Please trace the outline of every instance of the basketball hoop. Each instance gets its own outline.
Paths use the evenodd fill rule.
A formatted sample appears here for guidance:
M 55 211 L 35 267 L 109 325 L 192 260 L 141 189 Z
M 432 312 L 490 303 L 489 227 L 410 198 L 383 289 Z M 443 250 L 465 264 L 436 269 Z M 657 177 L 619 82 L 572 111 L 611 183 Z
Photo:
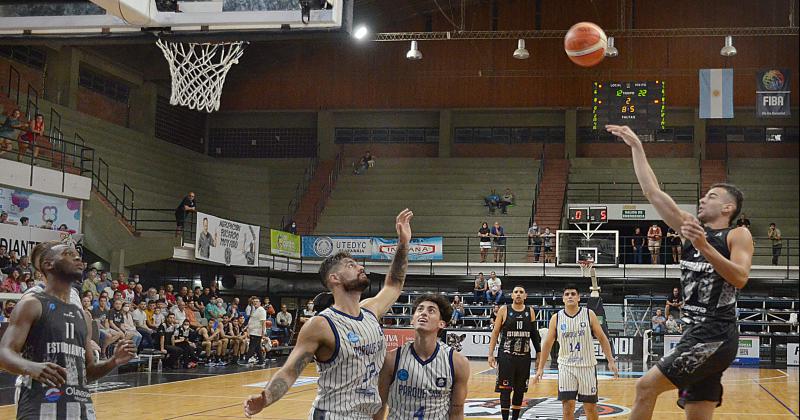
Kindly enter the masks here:
M 211 43 L 186 43 L 166 41 L 159 38 L 156 44 L 162 51 L 170 67 L 172 86 L 170 101 L 171 105 L 180 105 L 200 111 L 211 112 L 219 110 L 221 93 L 227 73 L 243 54 L 244 47 L 246 41 Z
M 580 264 L 582 277 L 590 277 L 592 268 L 593 268 L 594 262 L 593 260 L 579 260 L 578 262 L 579 266 Z

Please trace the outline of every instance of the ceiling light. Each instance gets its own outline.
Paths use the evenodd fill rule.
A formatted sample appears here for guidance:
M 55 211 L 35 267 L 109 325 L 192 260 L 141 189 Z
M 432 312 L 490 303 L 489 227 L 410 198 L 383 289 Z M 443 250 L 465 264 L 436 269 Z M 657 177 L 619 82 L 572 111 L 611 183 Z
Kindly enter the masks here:
M 605 56 L 608 57 L 617 57 L 619 53 L 618 50 L 614 45 L 614 37 L 608 37 L 607 42 L 607 48 L 605 52 Z
M 725 39 L 725 43 L 724 47 L 720 50 L 720 54 L 723 56 L 727 57 L 731 57 L 737 54 L 737 51 L 733 44 L 732 36 L 726 36 Z
M 368 28 L 364 25 L 359 25 L 353 33 L 353 37 L 358 40 L 361 40 L 365 38 L 369 33 L 369 32 Z
M 513 56 L 516 59 L 521 59 L 519 60 L 528 59 L 530 56 L 529 52 L 525 47 L 525 40 L 523 39 L 519 39 L 517 49 L 514 51 Z
M 409 50 L 406 55 L 406 58 L 410 60 L 421 60 L 423 57 L 422 53 L 419 51 L 417 41 L 415 40 L 411 42 L 411 46 Z

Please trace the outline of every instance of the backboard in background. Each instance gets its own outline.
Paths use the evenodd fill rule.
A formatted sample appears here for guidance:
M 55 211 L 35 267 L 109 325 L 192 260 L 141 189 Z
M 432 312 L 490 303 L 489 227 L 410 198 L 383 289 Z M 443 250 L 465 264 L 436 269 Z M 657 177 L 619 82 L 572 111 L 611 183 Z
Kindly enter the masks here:
M 616 266 L 619 255 L 619 231 L 613 230 L 600 230 L 592 232 L 591 235 L 587 235 L 587 231 L 575 230 L 558 230 L 556 233 L 556 264 L 563 266 L 578 266 L 578 260 L 594 259 L 594 266 Z
M 156 36 L 182 37 L 197 42 L 222 39 L 251 41 L 294 31 L 350 31 L 352 12 L 352 0 L 144 0 L 5 0 L 0 3 L 0 40 L 22 39 L 27 41 L 39 39 L 56 39 L 91 42 L 120 40 L 154 42 Z

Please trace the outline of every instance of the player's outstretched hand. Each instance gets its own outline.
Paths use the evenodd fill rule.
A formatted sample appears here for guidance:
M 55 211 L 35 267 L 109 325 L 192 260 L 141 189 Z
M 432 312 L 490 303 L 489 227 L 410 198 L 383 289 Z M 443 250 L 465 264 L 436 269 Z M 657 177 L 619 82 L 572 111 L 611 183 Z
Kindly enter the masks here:
M 616 360 L 610 359 L 608 365 L 609 368 L 613 373 L 614 378 L 617 379 L 619 378 L 619 373 L 618 368 L 615 361 Z
M 32 379 L 51 387 L 59 387 L 65 383 L 67 374 L 66 369 L 54 363 L 46 362 L 41 363 L 33 363 L 27 368 L 25 373 L 29 375 Z
M 258 394 L 252 394 L 244 401 L 243 405 L 244 413 L 248 418 L 262 411 L 264 407 L 265 402 L 263 397 L 263 393 Z
M 135 348 L 132 341 L 125 339 L 127 340 L 122 340 L 116 345 L 113 357 L 117 366 L 121 365 L 126 363 L 132 359 L 135 355 Z
M 696 218 L 693 216 L 684 219 L 681 228 L 681 234 L 691 242 L 695 249 L 699 250 L 703 248 L 707 245 L 706 234 L 704 229 Z
M 396 228 L 398 236 L 399 243 L 407 243 L 410 241 L 412 234 L 411 229 L 410 222 L 413 217 L 413 212 L 406 208 L 397 215 L 396 220 Z
M 537 370 L 534 376 L 534 384 L 535 384 L 541 381 L 543 376 L 544 370 L 543 368 Z
M 626 126 L 614 125 L 605 125 L 606 130 L 613 135 L 622 139 L 628 146 L 633 147 L 641 144 L 640 140 L 630 127 Z
M 496 368 L 497 366 L 497 362 L 495 356 L 490 354 L 487 361 L 489 366 L 492 368 Z

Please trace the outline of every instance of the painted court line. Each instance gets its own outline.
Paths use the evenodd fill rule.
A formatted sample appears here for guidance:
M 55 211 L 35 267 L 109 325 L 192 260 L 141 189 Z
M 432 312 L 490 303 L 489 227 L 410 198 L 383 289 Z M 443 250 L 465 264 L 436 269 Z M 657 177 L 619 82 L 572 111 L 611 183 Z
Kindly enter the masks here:
M 796 413 L 781 400 L 778 398 L 762 385 L 754 380 L 752 381 L 756 382 L 759 386 L 759 387 L 769 394 L 771 396 L 784 407 L 793 415 L 799 419 L 800 419 L 800 416 Z

